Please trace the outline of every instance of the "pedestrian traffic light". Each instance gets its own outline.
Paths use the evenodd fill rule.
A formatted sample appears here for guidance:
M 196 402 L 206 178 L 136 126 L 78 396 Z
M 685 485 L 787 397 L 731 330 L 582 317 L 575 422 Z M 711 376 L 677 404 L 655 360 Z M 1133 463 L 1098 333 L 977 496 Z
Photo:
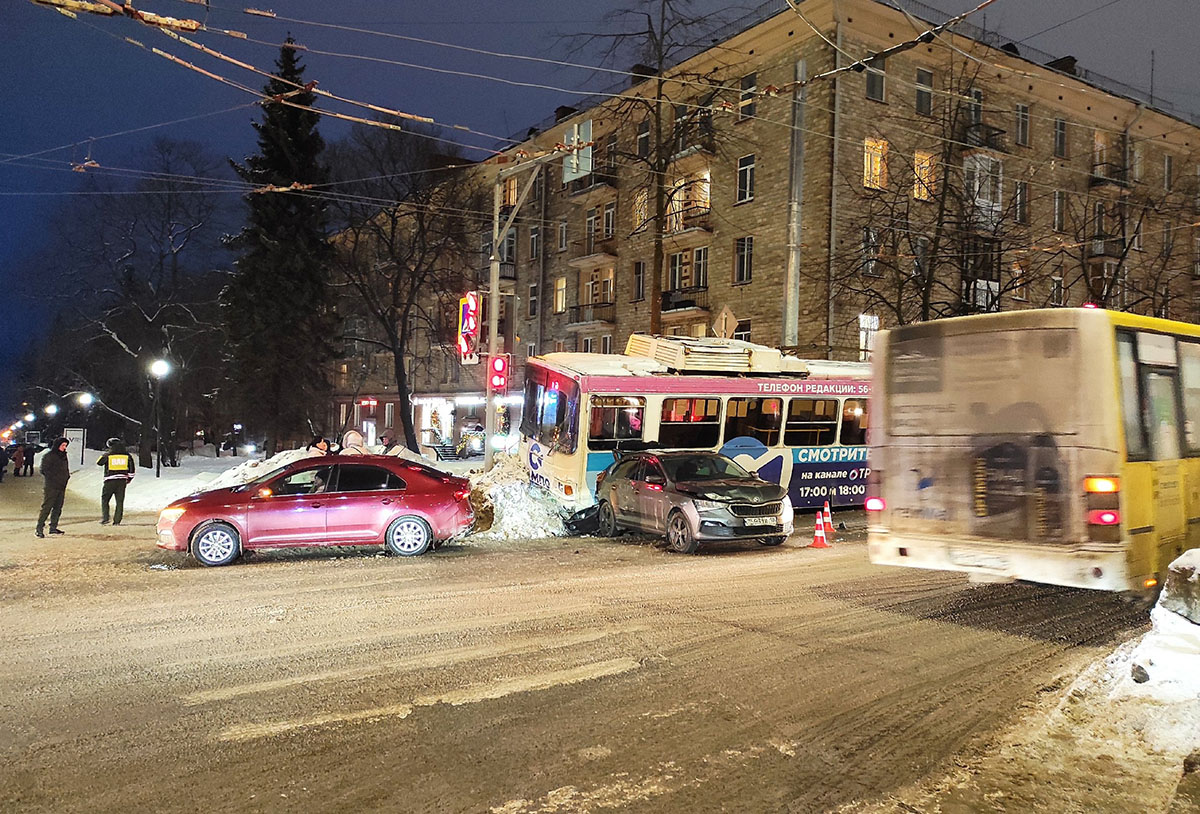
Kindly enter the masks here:
M 489 363 L 489 381 L 490 387 L 493 392 L 506 392 L 508 387 L 510 356 L 507 354 L 500 354 L 490 358 Z

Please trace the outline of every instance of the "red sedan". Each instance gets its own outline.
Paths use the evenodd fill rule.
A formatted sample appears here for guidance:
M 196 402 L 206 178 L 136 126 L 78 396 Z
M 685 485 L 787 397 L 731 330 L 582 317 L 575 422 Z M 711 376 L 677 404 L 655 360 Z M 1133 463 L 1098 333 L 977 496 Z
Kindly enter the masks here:
M 302 459 L 241 486 L 195 494 L 174 502 L 161 511 L 157 525 L 157 546 L 167 549 L 190 552 L 202 565 L 213 566 L 230 564 L 246 549 L 334 545 L 384 545 L 390 553 L 413 557 L 424 553 L 433 545 L 468 531 L 474 519 L 469 500 L 469 481 L 412 461 L 391 456 L 327 456 Z

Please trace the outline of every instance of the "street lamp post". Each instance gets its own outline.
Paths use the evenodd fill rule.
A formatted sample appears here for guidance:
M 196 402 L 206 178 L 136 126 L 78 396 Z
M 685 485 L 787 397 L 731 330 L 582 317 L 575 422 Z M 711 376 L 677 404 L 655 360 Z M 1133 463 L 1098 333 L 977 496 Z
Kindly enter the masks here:
M 150 372 L 154 381 L 153 395 L 154 401 L 154 417 L 156 444 L 156 458 L 155 475 L 157 479 L 161 476 L 161 419 L 160 390 L 161 380 L 172 370 L 170 365 L 165 359 L 157 359 L 150 365 Z

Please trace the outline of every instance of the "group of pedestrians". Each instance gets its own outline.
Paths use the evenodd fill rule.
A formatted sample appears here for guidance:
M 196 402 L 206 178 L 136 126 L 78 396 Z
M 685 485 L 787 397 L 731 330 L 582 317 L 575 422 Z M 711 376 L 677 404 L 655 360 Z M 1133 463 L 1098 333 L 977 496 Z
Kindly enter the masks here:
M 65 534 L 59 525 L 71 472 L 67 452 L 70 442 L 66 437 L 59 437 L 41 457 L 39 471 L 43 478 L 43 498 L 34 535 L 39 538 Z M 110 524 L 110 506 L 112 506 L 111 523 L 119 526 L 123 518 L 123 507 L 126 488 L 136 471 L 135 461 L 120 438 L 110 438 L 105 452 L 96 463 L 105 468 L 101 497 L 102 525 Z M 30 452 L 22 464 L 27 468 L 26 475 L 32 475 L 33 456 Z
M 32 476 L 34 458 L 38 448 L 32 444 L 18 444 L 7 448 L 0 447 L 0 483 L 3 482 L 9 463 L 14 465 L 13 477 Z

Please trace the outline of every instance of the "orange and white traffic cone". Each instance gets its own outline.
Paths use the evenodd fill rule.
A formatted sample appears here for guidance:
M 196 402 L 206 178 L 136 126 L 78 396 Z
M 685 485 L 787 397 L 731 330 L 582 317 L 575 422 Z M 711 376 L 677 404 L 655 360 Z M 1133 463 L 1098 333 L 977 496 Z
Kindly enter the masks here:
M 826 539 L 824 524 L 821 510 L 816 513 L 816 519 L 813 540 L 809 547 L 818 549 L 831 548 Z
M 824 530 L 827 540 L 832 540 L 834 536 L 835 531 L 832 520 L 829 501 L 825 501 L 823 509 L 823 520 Z

